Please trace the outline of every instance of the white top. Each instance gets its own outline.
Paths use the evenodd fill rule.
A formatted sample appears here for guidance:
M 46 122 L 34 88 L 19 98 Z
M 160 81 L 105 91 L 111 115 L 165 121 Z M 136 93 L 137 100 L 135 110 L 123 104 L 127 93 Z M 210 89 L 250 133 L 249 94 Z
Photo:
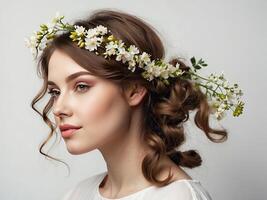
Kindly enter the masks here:
M 212 200 L 210 195 L 204 188 L 201 184 L 199 180 L 182 179 L 174 181 L 167 185 L 162 187 L 151 186 L 131 194 L 117 199 L 113 199 L 107 198 L 103 196 L 99 193 L 99 186 L 102 181 L 105 177 L 107 173 L 107 171 L 92 176 L 79 182 L 76 186 L 68 191 L 61 200 L 149 200 L 193 200 Z

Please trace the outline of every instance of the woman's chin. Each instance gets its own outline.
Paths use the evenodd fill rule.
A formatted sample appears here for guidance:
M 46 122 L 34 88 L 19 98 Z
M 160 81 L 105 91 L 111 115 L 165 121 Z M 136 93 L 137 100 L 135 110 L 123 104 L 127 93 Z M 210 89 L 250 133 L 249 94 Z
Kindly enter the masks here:
M 79 143 L 78 145 L 77 142 L 71 141 L 66 141 L 66 147 L 68 152 L 73 155 L 77 155 L 86 153 L 91 151 L 95 149 L 91 148 L 87 148 L 89 147 L 86 148 L 82 147 L 83 146 Z
M 81 151 L 70 148 L 67 148 L 68 152 L 73 155 L 79 155 L 84 153 L 85 152 L 81 152 Z

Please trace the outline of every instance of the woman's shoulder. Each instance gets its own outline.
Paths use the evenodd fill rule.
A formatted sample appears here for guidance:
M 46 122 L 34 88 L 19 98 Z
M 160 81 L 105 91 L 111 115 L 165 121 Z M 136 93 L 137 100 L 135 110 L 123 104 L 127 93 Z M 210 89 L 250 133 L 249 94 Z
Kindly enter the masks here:
M 169 184 L 160 188 L 156 188 L 158 187 L 151 188 L 150 192 L 146 193 L 144 197 L 156 200 L 162 199 L 161 200 L 167 199 L 170 200 L 184 199 L 182 200 L 212 200 L 211 196 L 209 193 L 201 183 L 199 180 L 191 179 L 181 179 L 172 182 Z
M 192 200 L 212 200 L 212 198 L 210 194 L 202 184 L 199 180 L 187 180 L 189 181 L 185 181 L 185 182 L 187 185 L 189 189 L 191 194 L 192 194 Z
M 73 187 L 68 190 L 67 191 L 61 200 L 80 199 L 78 196 L 82 196 L 84 192 L 85 193 L 90 193 L 94 190 L 98 183 L 101 178 L 107 173 L 105 172 L 101 172 L 81 180 Z

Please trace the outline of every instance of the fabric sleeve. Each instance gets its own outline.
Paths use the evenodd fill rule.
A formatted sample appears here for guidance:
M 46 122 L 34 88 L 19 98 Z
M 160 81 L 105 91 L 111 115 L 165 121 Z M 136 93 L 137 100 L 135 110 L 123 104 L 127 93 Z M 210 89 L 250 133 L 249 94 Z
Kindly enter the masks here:
M 201 184 L 202 183 L 192 183 L 194 184 L 189 184 L 191 191 L 192 195 L 192 199 L 189 200 L 212 200 L 212 198 L 210 194 L 208 192 Z
M 70 200 L 71 195 L 74 189 L 73 187 L 72 189 L 70 189 L 66 192 L 68 193 L 64 193 L 66 194 L 59 200 Z

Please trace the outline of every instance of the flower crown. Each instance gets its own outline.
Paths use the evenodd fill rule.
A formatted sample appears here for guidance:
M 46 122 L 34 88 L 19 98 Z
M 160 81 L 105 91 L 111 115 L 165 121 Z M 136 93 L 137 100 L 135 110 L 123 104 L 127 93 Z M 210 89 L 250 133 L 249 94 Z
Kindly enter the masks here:
M 219 121 L 225 116 L 225 111 L 231 109 L 233 112 L 233 116 L 238 116 L 243 113 L 244 103 L 239 99 L 243 94 L 242 90 L 238 88 L 238 84 L 236 83 L 232 86 L 230 86 L 228 81 L 224 78 L 224 74 L 217 75 L 212 72 L 206 79 L 195 72 L 208 65 L 201 59 L 197 61 L 194 56 L 190 60 L 193 66 L 186 72 L 181 70 L 178 63 L 174 66 L 166 62 L 162 59 L 150 60 L 151 55 L 145 52 L 141 53 L 135 45 L 126 46 L 123 41 L 115 38 L 107 28 L 102 25 L 99 25 L 93 28 L 87 30 L 82 26 L 68 24 L 61 21 L 65 17 L 57 12 L 55 16 L 50 23 L 40 25 L 41 30 L 37 31 L 29 38 L 25 38 L 26 46 L 30 49 L 35 61 L 37 58 L 38 50 L 42 51 L 54 38 L 58 31 L 64 31 L 70 32 L 70 38 L 77 43 L 80 48 L 84 48 L 98 55 L 100 54 L 106 58 L 115 57 L 115 61 L 120 61 L 128 64 L 128 69 L 134 72 L 137 66 L 138 67 L 143 69 L 142 76 L 149 81 L 157 78 L 164 82 L 167 86 L 169 84 L 168 77 L 181 77 L 185 73 L 189 74 L 189 79 L 194 80 L 196 86 L 205 89 L 205 93 L 208 98 L 212 114 L 214 114 Z M 98 47 L 104 47 L 105 51 L 104 53 L 97 52 Z

